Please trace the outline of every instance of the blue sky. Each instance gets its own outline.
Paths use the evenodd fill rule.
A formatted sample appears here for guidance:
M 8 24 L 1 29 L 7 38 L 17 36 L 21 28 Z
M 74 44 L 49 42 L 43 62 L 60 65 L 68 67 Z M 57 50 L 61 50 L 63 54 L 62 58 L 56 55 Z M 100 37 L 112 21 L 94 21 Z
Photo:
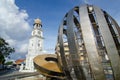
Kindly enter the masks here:
M 27 12 L 29 16 L 29 19 L 32 19 L 30 23 L 32 26 L 33 20 L 33 19 L 38 17 L 39 18 L 42 20 L 44 34 L 45 40 L 45 47 L 46 45 L 49 46 L 45 48 L 50 48 L 50 47 L 54 49 L 54 47 L 56 42 L 57 36 L 56 38 L 57 34 L 59 25 L 66 12 L 67 12 L 72 8 L 75 6 L 87 3 L 89 4 L 93 4 L 99 6 L 104 9 L 110 13 L 115 17 L 118 16 L 120 13 L 118 14 L 115 13 L 119 12 L 120 12 L 119 4 L 120 2 L 119 0 L 113 1 L 115 0 L 109 0 L 109 3 L 108 0 L 27 0 L 29 1 L 23 0 L 16 0 L 16 5 L 18 5 L 20 9 L 25 9 Z M 117 15 L 115 16 L 114 14 L 115 14 Z M 118 8 L 118 12 L 117 10 Z
M 44 36 L 44 49 L 48 51 L 48 53 L 54 53 L 55 43 L 56 45 L 58 31 L 59 25 L 61 22 L 63 18 L 66 13 L 67 12 L 75 6 L 78 6 L 86 3 L 88 4 L 92 4 L 97 6 L 108 12 L 116 21 L 117 19 L 118 24 L 120 24 L 120 7 L 119 9 L 120 0 L 0 0 L 0 22 L 0 36 L 5 38 L 10 44 L 11 46 L 15 47 L 16 51 L 11 57 L 11 58 L 15 59 L 24 58 L 27 53 L 27 49 L 29 37 L 30 37 L 33 26 L 33 22 L 35 18 L 39 18 L 42 20 Z
M 22 0 L 16 0 L 16 4 L 21 8 L 19 9 L 25 9 L 29 15 L 29 19 L 31 20 L 30 22 L 31 26 L 33 23 L 33 19 L 37 18 L 37 17 L 41 19 L 42 20 L 44 35 L 45 39 L 44 44 L 45 49 L 50 51 L 50 53 L 52 48 L 53 50 L 51 51 L 53 51 L 56 43 L 58 28 L 61 21 L 66 12 L 72 8 L 78 3 L 79 3 L 79 0 L 78 0 L 74 2 L 74 0 L 65 0 L 67 1 L 63 0 L 35 0 L 37 1 L 29 0 L 30 1 Z

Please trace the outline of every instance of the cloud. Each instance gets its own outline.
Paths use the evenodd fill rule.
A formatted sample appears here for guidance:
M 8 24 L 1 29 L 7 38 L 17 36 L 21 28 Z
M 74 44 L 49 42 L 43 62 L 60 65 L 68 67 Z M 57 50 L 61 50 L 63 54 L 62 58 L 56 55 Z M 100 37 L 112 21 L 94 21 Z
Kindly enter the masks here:
M 27 53 L 27 48 L 26 48 L 28 43 L 28 39 L 31 29 L 31 28 L 28 22 L 29 21 L 28 18 L 29 17 L 26 11 L 27 10 L 23 10 L 19 9 L 19 7 L 15 4 L 15 0 L 0 0 L 0 36 L 7 40 L 11 46 L 15 47 L 16 51 L 16 53 L 23 54 L 25 55 L 26 51 Z M 17 56 L 16 57 L 17 59 Z
M 20 54 L 21 53 L 27 52 L 28 48 L 28 44 L 26 43 L 27 44 L 22 44 L 19 50 Z
M 88 4 L 91 3 L 87 0 L 81 0 L 86 4 Z

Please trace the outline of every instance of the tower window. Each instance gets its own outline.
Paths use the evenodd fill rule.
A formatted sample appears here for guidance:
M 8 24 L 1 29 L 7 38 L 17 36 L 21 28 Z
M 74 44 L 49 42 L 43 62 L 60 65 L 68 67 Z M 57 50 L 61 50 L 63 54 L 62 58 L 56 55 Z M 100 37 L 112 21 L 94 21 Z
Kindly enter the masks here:
M 40 46 L 40 43 L 38 43 L 38 46 Z
M 38 34 L 40 34 L 40 31 L 38 31 Z

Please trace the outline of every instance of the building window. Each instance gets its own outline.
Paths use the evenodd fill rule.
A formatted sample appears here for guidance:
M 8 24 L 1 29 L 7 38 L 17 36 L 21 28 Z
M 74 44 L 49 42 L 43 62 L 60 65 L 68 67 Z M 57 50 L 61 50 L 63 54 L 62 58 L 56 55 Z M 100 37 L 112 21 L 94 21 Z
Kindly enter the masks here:
M 38 46 L 40 46 L 40 43 L 38 43 Z
M 38 31 L 38 34 L 40 34 L 40 31 Z
M 42 46 L 40 44 L 40 40 L 38 40 L 38 47 Z

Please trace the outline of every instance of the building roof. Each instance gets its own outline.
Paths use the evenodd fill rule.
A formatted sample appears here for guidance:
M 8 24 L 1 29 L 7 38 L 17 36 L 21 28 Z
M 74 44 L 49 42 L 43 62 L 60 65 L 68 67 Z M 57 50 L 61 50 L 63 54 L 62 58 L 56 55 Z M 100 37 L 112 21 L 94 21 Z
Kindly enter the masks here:
M 20 64 L 24 62 L 26 60 L 24 59 L 19 59 L 15 61 L 15 64 Z

